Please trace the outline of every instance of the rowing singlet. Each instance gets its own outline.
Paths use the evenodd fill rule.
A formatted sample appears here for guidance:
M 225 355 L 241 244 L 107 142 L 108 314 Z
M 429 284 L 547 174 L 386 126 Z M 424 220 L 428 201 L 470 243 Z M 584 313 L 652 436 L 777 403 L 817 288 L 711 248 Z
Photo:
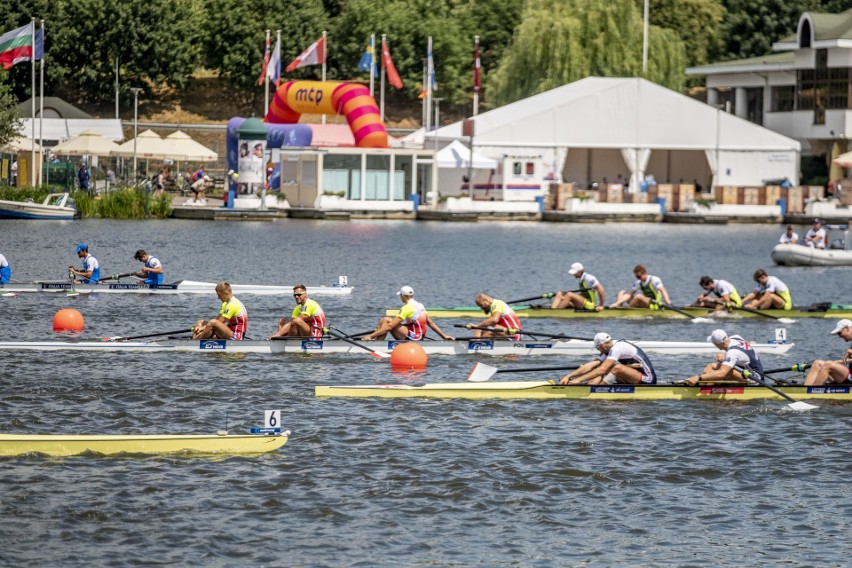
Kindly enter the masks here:
M 730 343 L 725 355 L 725 357 L 721 364 L 733 368 L 737 366 L 744 367 L 748 369 L 759 373 L 763 372 L 762 364 L 756 353 L 747 341 L 740 336 L 736 335 L 729 336 Z
M 630 342 L 625 340 L 616 340 L 608 353 L 600 355 L 599 360 L 602 362 L 607 359 L 611 359 L 620 364 L 626 365 L 641 364 L 642 384 L 656 384 L 657 380 L 655 372 L 651 363 L 647 355 L 641 348 Z
M 154 285 L 161 285 L 163 280 L 163 273 L 154 273 L 148 272 L 147 277 L 144 282 L 145 284 Z M 145 267 L 150 268 L 161 268 L 162 266 L 159 260 L 156 258 L 149 256 L 148 260 L 145 264 Z
M 7 260 L 4 255 L 0 254 L 0 284 L 8 283 L 11 279 L 11 269 L 9 264 Z
M 427 314 L 425 306 L 411 298 L 399 311 L 396 317 L 402 320 L 401 324 L 406 326 L 408 330 L 407 338 L 410 340 L 421 340 L 425 334 L 427 329 Z
M 755 292 L 762 294 L 765 292 L 774 293 L 781 297 L 786 302 L 782 308 L 784 310 L 791 310 L 793 305 L 789 288 L 778 278 L 774 276 L 767 276 L 766 286 L 760 284 L 755 288 Z
M 579 286 L 581 290 L 580 294 L 587 299 L 582 308 L 586 310 L 594 310 L 598 302 L 599 293 L 595 288 L 599 283 L 595 276 L 584 272 L 580 280 Z
M 632 288 L 634 292 L 641 289 L 641 293 L 653 301 L 649 307 L 652 309 L 659 309 L 659 304 L 663 303 L 662 293 L 658 289 L 663 286 L 660 278 L 656 276 L 648 275 L 645 281 L 637 280 Z
M 312 299 L 308 299 L 304 305 L 297 304 L 290 316 L 294 319 L 303 315 L 309 316 L 305 320 L 308 325 L 311 326 L 311 337 L 317 338 L 321 338 L 323 334 L 323 330 L 326 325 L 326 319 L 323 311 L 319 304 Z
M 87 255 L 82 261 L 83 271 L 92 271 L 92 276 L 83 280 L 84 284 L 95 284 L 99 282 L 100 278 L 100 272 L 99 263 L 96 258 L 91 255 Z
M 227 302 L 223 302 L 220 314 L 226 318 L 226 325 L 232 330 L 233 334 L 231 340 L 242 340 L 247 330 L 247 325 L 248 321 L 247 312 L 242 302 L 233 297 Z
M 723 280 L 717 280 L 714 281 L 715 285 L 713 291 L 716 296 L 720 298 L 726 295 L 730 298 L 731 303 L 736 307 L 742 307 L 742 300 L 737 290 L 730 282 Z
M 520 320 L 512 308 L 508 304 L 501 300 L 493 299 L 487 315 L 490 316 L 496 313 L 502 314 L 501 315 L 497 325 L 507 328 L 511 328 L 519 330 L 522 328 Z M 509 335 L 506 337 L 518 341 L 522 338 L 520 334 L 515 334 L 513 335 Z

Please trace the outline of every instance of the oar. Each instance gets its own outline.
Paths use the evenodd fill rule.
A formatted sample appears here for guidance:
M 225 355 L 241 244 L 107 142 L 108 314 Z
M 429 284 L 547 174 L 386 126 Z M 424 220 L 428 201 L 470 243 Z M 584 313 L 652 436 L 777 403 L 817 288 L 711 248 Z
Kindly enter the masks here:
M 743 306 L 744 307 L 734 307 L 735 310 L 741 310 L 746 312 L 755 314 L 763 317 L 773 319 L 778 321 L 781 323 L 789 324 L 796 323 L 797 320 L 788 318 L 774 316 L 758 310 L 752 308 L 748 308 Z
M 310 326 L 316 329 L 322 329 L 324 333 L 357 347 L 369 352 L 376 359 L 385 359 L 390 358 L 389 354 L 376 351 L 357 341 L 353 340 L 335 328 L 330 326 L 326 328 L 319 328 L 316 326 Z
M 777 373 L 784 372 L 803 372 L 812 366 L 812 363 L 803 363 L 798 363 L 791 366 L 776 369 L 766 370 L 762 371 L 764 375 Z
M 554 371 L 558 370 L 563 371 L 574 370 L 578 369 L 581 365 L 569 366 L 528 367 L 505 369 L 501 369 L 479 362 L 475 365 L 466 381 L 477 382 L 484 382 L 489 380 L 494 374 L 499 373 L 531 372 L 542 371 Z
M 763 380 L 758 372 L 738 367 L 745 379 L 753 380 L 762 386 L 771 390 L 782 397 L 790 401 L 789 407 L 795 410 L 810 410 L 819 408 L 818 406 L 812 405 L 802 401 L 798 401 L 793 398 L 774 386 L 769 384 Z
M 104 341 L 122 341 L 140 339 L 161 336 L 168 335 L 172 335 L 184 333 L 193 333 L 196 329 L 194 328 L 183 328 L 178 330 L 148 334 L 133 336 L 120 336 L 105 338 L 101 339 Z
M 513 304 L 527 302 L 542 299 L 548 299 L 554 297 L 556 294 L 553 292 L 549 292 L 534 296 L 515 300 L 507 301 L 506 304 Z
M 473 327 L 473 329 L 496 332 L 501 332 L 505 331 L 508 335 L 520 334 L 532 336 L 540 336 L 555 339 L 570 339 L 584 341 L 593 341 L 593 338 L 570 336 L 559 334 L 552 334 L 541 332 L 531 331 L 524 331 L 519 329 L 509 328 L 505 330 L 500 330 L 495 328 L 483 327 Z M 465 324 L 454 324 L 454 327 L 461 328 L 466 328 Z
M 707 323 L 713 321 L 709 319 L 702 317 L 692 315 L 684 311 L 669 304 L 664 304 L 660 304 L 661 309 L 668 309 L 685 316 L 691 319 L 692 323 Z

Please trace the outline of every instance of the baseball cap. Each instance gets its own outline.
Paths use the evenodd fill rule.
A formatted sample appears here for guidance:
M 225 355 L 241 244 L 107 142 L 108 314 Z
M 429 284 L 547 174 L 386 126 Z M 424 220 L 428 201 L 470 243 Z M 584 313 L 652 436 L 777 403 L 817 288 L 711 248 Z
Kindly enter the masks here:
M 584 266 L 581 263 L 577 262 L 572 264 L 568 272 L 572 276 L 584 270 Z
M 400 288 L 400 289 L 397 293 L 397 295 L 402 296 L 413 296 L 414 294 L 412 287 L 408 286 L 404 286 Z
M 815 218 L 813 221 L 813 224 L 822 224 L 820 219 L 819 218 Z
M 611 336 L 606 333 L 600 332 L 595 335 L 593 341 L 595 347 L 598 347 L 612 340 Z
M 852 327 L 852 320 L 846 319 L 841 319 L 837 324 L 835 328 L 831 333 L 836 335 L 840 333 L 844 329 L 848 327 Z
M 88 245 L 85 243 L 81 243 L 77 245 L 75 253 L 76 252 L 78 253 L 85 250 L 86 252 L 88 249 Z
M 724 330 L 720 329 L 715 329 L 711 334 L 711 335 L 707 337 L 707 342 L 716 344 L 720 344 L 727 340 L 728 338 L 727 334 Z

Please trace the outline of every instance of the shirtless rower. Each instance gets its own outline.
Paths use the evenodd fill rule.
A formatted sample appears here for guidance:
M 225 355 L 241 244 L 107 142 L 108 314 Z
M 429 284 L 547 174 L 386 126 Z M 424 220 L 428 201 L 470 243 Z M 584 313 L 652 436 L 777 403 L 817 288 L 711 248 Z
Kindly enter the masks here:
M 424 338 L 428 327 L 435 331 L 443 340 L 454 340 L 454 337 L 446 334 L 430 318 L 423 304 L 414 300 L 414 289 L 409 286 L 402 286 L 397 293 L 403 305 L 394 317 L 386 316 L 381 318 L 376 330 L 360 339 L 364 340 L 384 339 L 389 332 L 396 340 L 411 340 L 418 341 Z
M 724 381 L 730 381 L 745 382 L 742 372 L 736 367 L 744 368 L 759 373 L 763 372 L 762 364 L 757 354 L 746 340 L 737 334 L 729 336 L 723 329 L 715 329 L 707 339 L 708 342 L 713 343 L 715 347 L 724 353 L 717 356 L 716 361 L 709 364 L 697 375 L 691 376 L 682 382 L 688 386 L 695 386 L 701 382 Z
M 577 309 L 600 311 L 604 309 L 605 301 L 605 289 L 596 277 L 586 272 L 583 265 L 578 262 L 572 264 L 568 272 L 572 276 L 579 280 L 579 293 L 571 291 L 566 292 L 558 291 L 555 296 L 552 303 L 551 308 L 556 309 L 572 308 Z
M 638 278 L 630 290 L 620 290 L 614 303 L 608 307 L 613 308 L 621 307 L 626 301 L 629 307 L 659 309 L 661 305 L 670 305 L 671 302 L 667 291 L 659 277 L 650 275 L 644 265 L 640 264 L 633 269 L 634 276 Z
M 326 325 L 326 319 L 322 308 L 316 301 L 308 297 L 306 286 L 298 283 L 293 289 L 293 296 L 297 303 L 289 317 L 282 317 L 278 323 L 278 330 L 271 337 L 307 337 L 322 338 Z
M 487 318 L 479 323 L 467 324 L 466 328 L 474 331 L 474 337 L 499 337 L 520 340 L 521 323 L 516 313 L 506 302 L 494 298 L 483 292 L 479 292 L 475 298 L 475 303 L 486 313 Z M 476 328 L 492 328 L 492 330 L 480 329 Z
M 815 360 L 804 381 L 804 386 L 817 386 L 825 384 L 845 384 L 852 383 L 852 348 L 847 348 L 842 359 L 838 361 L 820 360 Z M 852 320 L 842 319 L 837 324 L 835 328 L 831 333 L 848 342 L 852 342 Z
M 753 279 L 758 285 L 755 290 L 742 299 L 744 305 L 749 308 L 756 309 L 768 309 L 772 308 L 776 309 L 791 310 L 793 305 L 789 288 L 786 284 L 777 277 L 768 275 L 765 270 L 761 268 L 754 273 Z
M 714 279 L 708 276 L 702 276 L 700 280 L 700 286 L 706 291 L 700 296 L 699 296 L 693 305 L 701 307 L 707 307 L 719 310 L 732 306 L 737 308 L 742 307 L 742 300 L 734 285 L 725 280 L 718 279 Z M 714 294 L 717 297 L 711 297 L 710 294 Z
M 586 384 L 590 385 L 605 384 L 655 384 L 657 380 L 655 372 L 647 354 L 640 348 L 627 340 L 614 340 L 607 334 L 602 332 L 596 334 L 593 340 L 594 346 L 599 352 L 600 356 L 566 375 L 560 380 L 559 384 Z

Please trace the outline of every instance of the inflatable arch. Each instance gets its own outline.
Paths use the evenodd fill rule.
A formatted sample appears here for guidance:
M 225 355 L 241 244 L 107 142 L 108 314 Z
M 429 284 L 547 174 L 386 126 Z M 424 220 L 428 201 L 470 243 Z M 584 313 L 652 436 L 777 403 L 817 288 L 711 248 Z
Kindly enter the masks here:
M 375 101 L 365 86 L 353 83 L 307 81 L 290 81 L 279 86 L 270 105 L 265 121 L 274 124 L 296 124 L 303 113 L 322 114 L 339 114 L 345 117 L 354 136 L 356 147 L 383 148 L 388 147 L 388 136 Z

